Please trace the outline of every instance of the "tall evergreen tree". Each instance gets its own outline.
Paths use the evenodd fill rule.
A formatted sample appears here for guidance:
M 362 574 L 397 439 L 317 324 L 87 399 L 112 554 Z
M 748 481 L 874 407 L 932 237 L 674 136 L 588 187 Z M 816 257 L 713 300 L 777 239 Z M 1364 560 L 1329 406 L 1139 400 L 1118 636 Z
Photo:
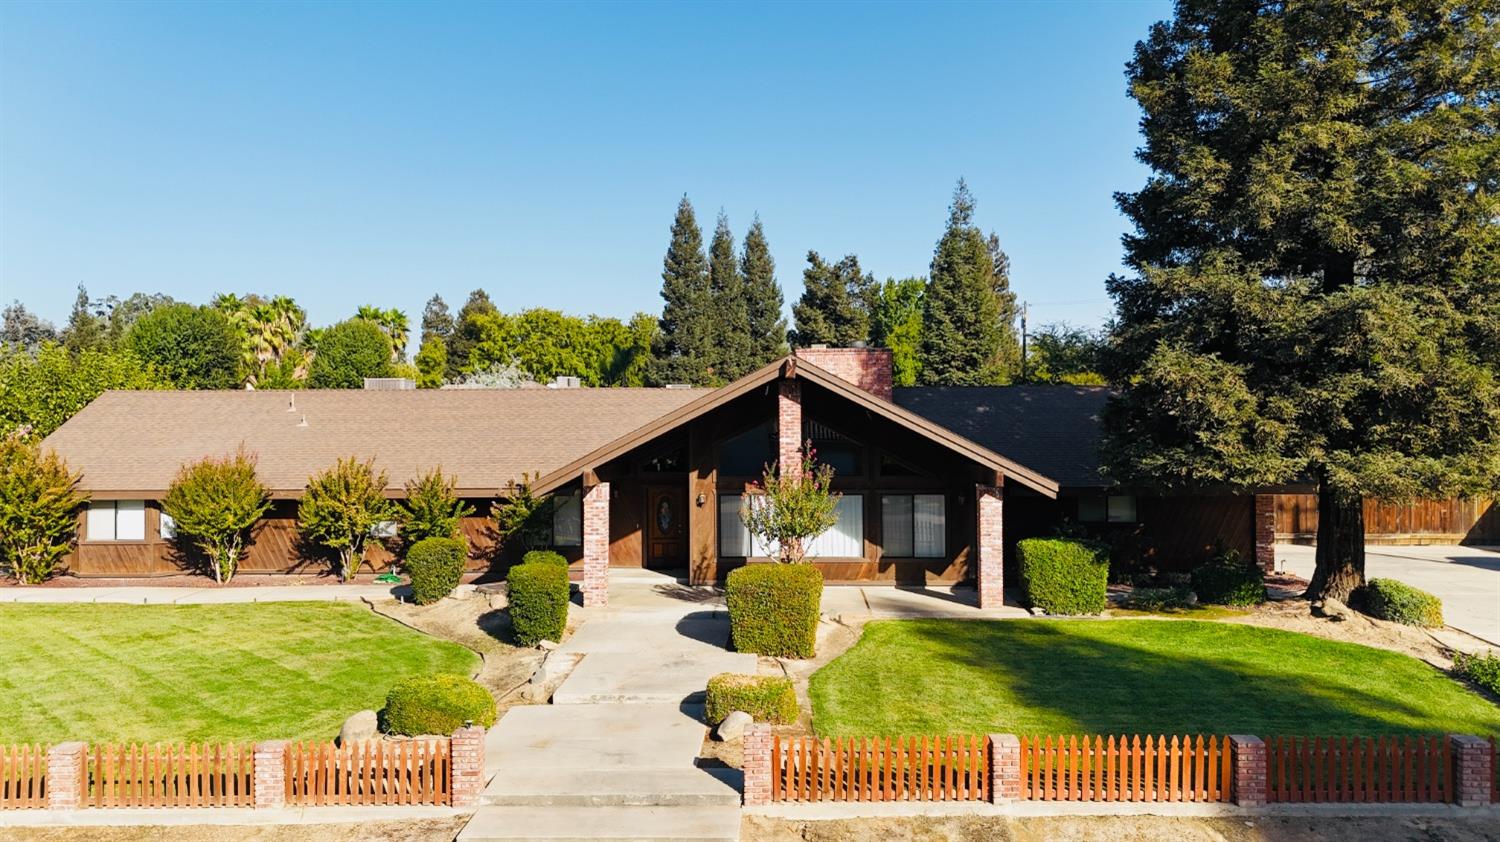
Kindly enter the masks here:
M 1128 66 L 1130 92 L 1143 109 L 1141 160 L 1154 171 L 1140 191 L 1116 197 L 1136 228 L 1124 241 L 1132 275 L 1108 281 L 1118 311 L 1106 359 L 1110 379 L 1124 388 L 1106 414 L 1105 464 L 1122 481 L 1176 487 L 1211 484 L 1251 488 L 1303 481 L 1317 484 L 1319 503 L 1316 568 L 1308 596 L 1344 599 L 1364 580 L 1363 500 L 1495 491 L 1500 485 L 1500 155 L 1495 154 L 1500 107 L 1500 7 L 1492 0 L 1457 5 L 1429 0 L 1290 0 L 1274 3 L 1178 0 L 1173 19 L 1154 26 Z
M 422 314 L 420 344 L 432 338 L 446 342 L 453 332 L 454 328 L 454 320 L 444 299 L 438 294 L 434 294 L 425 305 Z
M 988 239 L 973 222 L 974 200 L 963 178 L 955 189 L 946 230 L 936 246 L 924 300 L 922 345 L 919 361 L 922 382 L 935 385 L 991 385 L 1008 383 L 1013 378 L 1020 356 L 1011 318 L 1015 310 L 1014 295 L 1008 291 L 1008 279 L 996 274 L 996 254 L 1004 255 L 992 234 Z
M 788 337 L 794 347 L 807 347 L 814 344 L 825 344 L 836 347 L 846 347 L 858 342 L 867 342 L 870 337 L 870 312 L 876 286 L 873 276 L 862 271 L 856 255 L 847 255 L 837 263 L 829 264 L 814 250 L 807 254 L 808 267 L 804 271 L 804 292 L 793 308 L 795 327 Z
M 465 304 L 460 310 L 452 332 L 447 339 L 446 379 L 453 380 L 468 369 L 470 362 L 470 353 L 483 339 L 483 325 L 486 320 L 498 316 L 499 312 L 484 289 L 475 289 L 470 294 Z
M 107 317 L 107 310 L 102 308 L 102 304 L 91 301 L 85 287 L 80 283 L 68 322 L 61 334 L 63 346 L 76 353 L 88 350 L 105 350 L 109 348 Z
M 679 203 L 671 231 L 671 239 L 663 264 L 661 295 L 665 304 L 659 322 L 660 330 L 653 348 L 656 382 L 710 385 L 721 382 L 713 372 L 719 326 L 715 322 L 708 267 L 704 254 L 702 236 L 691 202 L 685 195 Z
M 732 381 L 751 370 L 751 355 L 752 345 L 745 284 L 737 264 L 733 238 L 726 215 L 721 210 L 709 248 L 709 267 L 710 289 L 715 322 L 718 328 L 713 371 L 716 379 L 726 382 Z
M 784 301 L 782 291 L 775 277 L 775 266 L 761 222 L 757 214 L 745 238 L 740 259 L 740 272 L 743 278 L 751 349 L 747 372 L 770 362 L 786 352 L 786 327 L 783 311 Z

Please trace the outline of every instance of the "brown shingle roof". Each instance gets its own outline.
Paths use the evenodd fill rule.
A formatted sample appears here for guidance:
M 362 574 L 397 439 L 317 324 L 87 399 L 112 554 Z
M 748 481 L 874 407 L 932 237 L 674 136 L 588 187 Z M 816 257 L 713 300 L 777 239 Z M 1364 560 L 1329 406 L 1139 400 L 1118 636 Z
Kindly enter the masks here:
M 266 391 L 106 392 L 45 439 L 46 443 L 84 474 L 81 487 L 88 492 L 163 492 L 181 465 L 207 456 L 233 453 L 241 444 L 258 458 L 258 474 L 276 494 L 300 493 L 310 475 L 349 455 L 370 458 L 387 471 L 393 488 L 437 465 L 456 477 L 460 490 L 488 496 L 525 472 L 548 472 L 707 393 L 706 389 L 573 389 L 364 391 L 360 390 Z

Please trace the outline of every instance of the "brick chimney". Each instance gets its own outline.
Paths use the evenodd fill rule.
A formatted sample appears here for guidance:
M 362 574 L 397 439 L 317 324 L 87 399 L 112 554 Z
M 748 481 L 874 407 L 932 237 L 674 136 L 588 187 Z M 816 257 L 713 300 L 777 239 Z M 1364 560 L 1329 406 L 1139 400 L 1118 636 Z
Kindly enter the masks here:
M 795 356 L 886 401 L 891 401 L 893 394 L 893 369 L 892 351 L 884 348 L 833 348 L 821 344 L 794 350 Z

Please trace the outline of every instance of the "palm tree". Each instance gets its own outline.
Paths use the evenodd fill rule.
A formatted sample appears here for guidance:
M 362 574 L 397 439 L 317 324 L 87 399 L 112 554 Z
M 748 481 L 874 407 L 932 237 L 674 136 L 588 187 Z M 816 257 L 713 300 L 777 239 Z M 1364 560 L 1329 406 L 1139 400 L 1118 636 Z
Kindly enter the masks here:
M 355 318 L 371 322 L 378 326 L 386 335 L 391 344 L 393 361 L 400 362 L 404 361 L 409 329 L 408 319 L 404 312 L 396 309 L 383 310 L 372 305 L 362 305 L 357 310 Z

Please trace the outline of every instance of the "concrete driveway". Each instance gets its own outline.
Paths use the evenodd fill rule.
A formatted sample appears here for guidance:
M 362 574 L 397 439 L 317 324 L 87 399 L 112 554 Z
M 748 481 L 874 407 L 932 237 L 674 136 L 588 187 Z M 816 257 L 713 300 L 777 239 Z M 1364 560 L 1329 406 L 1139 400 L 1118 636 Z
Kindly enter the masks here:
M 1441 546 L 1368 546 L 1366 552 L 1366 574 L 1368 578 L 1392 578 L 1432 593 L 1442 599 L 1445 623 L 1500 647 L 1500 547 Z M 1315 547 L 1283 544 L 1275 546 L 1278 568 L 1308 579 L 1314 570 Z

